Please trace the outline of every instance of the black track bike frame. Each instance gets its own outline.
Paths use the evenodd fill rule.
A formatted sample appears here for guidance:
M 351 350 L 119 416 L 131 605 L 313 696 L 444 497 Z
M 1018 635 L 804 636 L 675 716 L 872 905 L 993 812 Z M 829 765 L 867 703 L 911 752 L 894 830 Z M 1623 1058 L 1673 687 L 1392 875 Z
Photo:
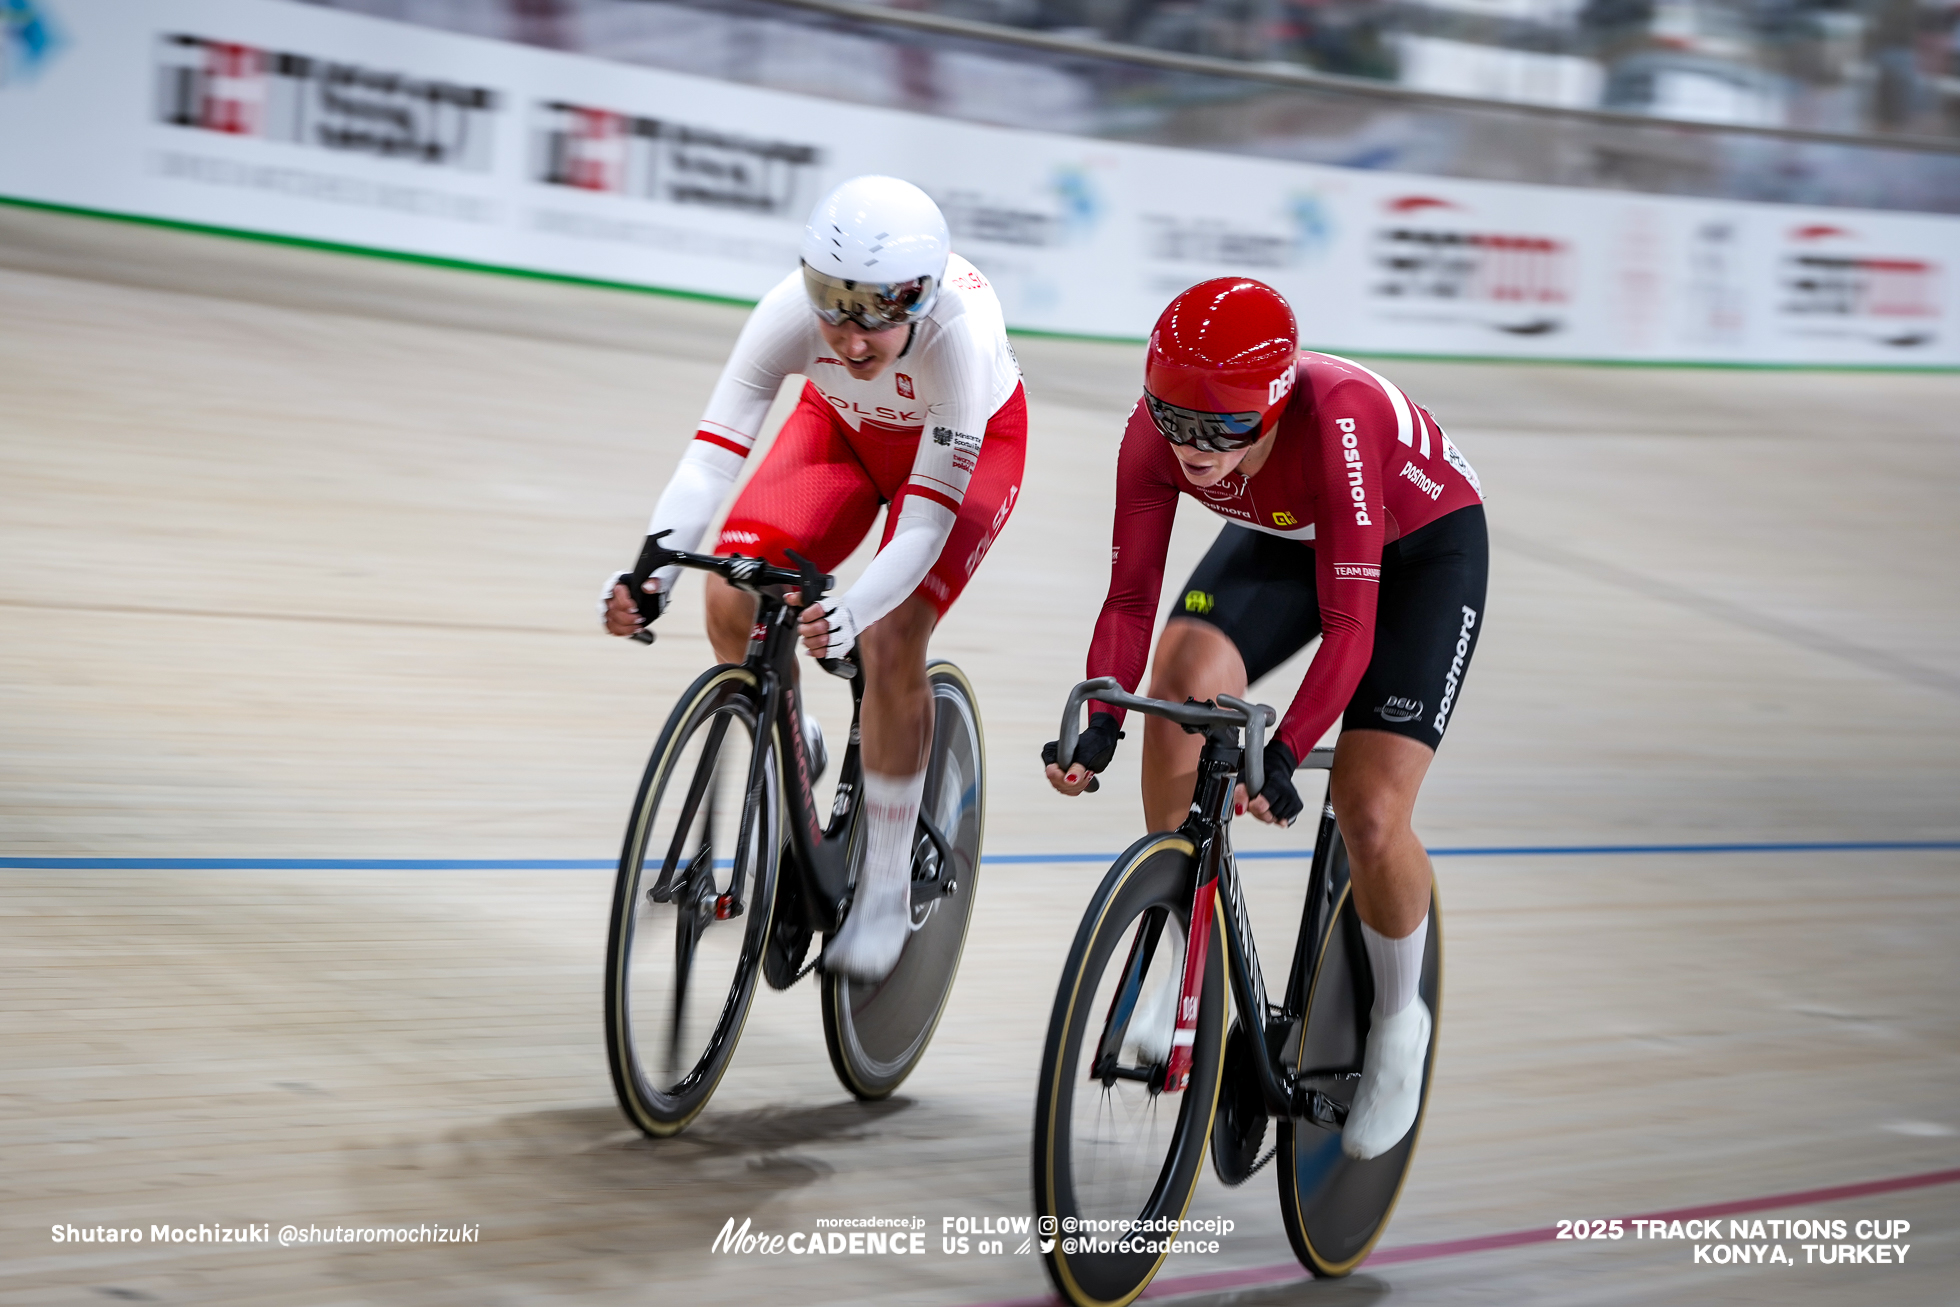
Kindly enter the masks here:
M 743 828 L 736 848 L 746 847 L 752 819 L 767 792 L 768 772 L 773 758 L 783 782 L 789 836 L 784 852 L 793 867 L 798 891 L 785 895 L 779 877 L 778 910 L 793 901 L 800 905 L 805 927 L 828 934 L 840 929 L 852 897 L 852 846 L 862 780 L 860 722 L 864 685 L 855 647 L 846 658 L 817 660 L 825 671 L 851 682 L 852 716 L 846 751 L 840 760 L 835 797 L 827 820 L 820 816 L 813 789 L 815 777 L 802 729 L 801 689 L 795 662 L 800 642 L 797 629 L 802 606 L 818 601 L 834 584 L 834 579 L 794 552 L 795 571 L 739 555 L 715 556 L 665 549 L 660 543 L 663 532 L 648 537 L 633 571 L 623 580 L 649 624 L 635 636 L 651 644 L 657 603 L 640 588 L 651 574 L 670 565 L 710 572 L 757 597 L 758 609 L 742 665 L 757 678 L 757 739 L 774 739 L 774 749 L 754 751 L 747 781 Z M 919 825 L 937 848 L 940 866 L 953 864 L 949 841 L 921 814 Z M 941 893 L 937 880 L 922 888 L 915 862 L 914 899 Z M 739 913 L 743 886 L 738 881 L 729 889 L 734 915 Z M 785 595 L 797 590 L 802 605 L 791 606 Z
M 1330 1129 L 1343 1125 L 1348 1109 L 1309 1082 L 1359 1075 L 1360 1066 L 1286 1068 L 1280 1054 L 1293 1030 L 1302 1023 L 1334 902 L 1333 857 L 1337 828 L 1331 803 L 1323 803 L 1299 933 L 1282 1004 L 1270 1004 L 1229 839 L 1235 787 L 1243 777 L 1251 794 L 1263 789 L 1263 746 L 1265 729 L 1275 717 L 1271 708 L 1220 695 L 1220 702 L 1169 703 L 1127 693 L 1113 678 L 1097 678 L 1074 688 L 1064 718 L 1057 759 L 1065 771 L 1073 756 L 1081 705 L 1091 699 L 1163 717 L 1204 738 L 1192 804 L 1177 832 L 1193 844 L 1196 868 L 1191 889 L 1194 910 L 1187 948 L 1195 950 L 1214 897 L 1223 909 L 1229 983 L 1242 1021 L 1257 1021 L 1258 1038 L 1248 1040 L 1254 1068 L 1269 1114 L 1308 1120 Z M 1326 767 L 1332 751 L 1316 749 L 1304 765 Z M 1187 967 L 1187 984 L 1202 984 L 1202 968 Z M 1178 1010 L 1196 1013 L 1199 1005 L 1185 1000 Z M 1188 986 L 1181 999 L 1194 1000 L 1198 993 Z

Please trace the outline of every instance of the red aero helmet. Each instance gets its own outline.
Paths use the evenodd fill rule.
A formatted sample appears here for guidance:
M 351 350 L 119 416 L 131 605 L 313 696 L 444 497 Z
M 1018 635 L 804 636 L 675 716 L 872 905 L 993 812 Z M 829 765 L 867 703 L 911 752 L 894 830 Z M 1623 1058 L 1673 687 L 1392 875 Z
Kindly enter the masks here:
M 1151 418 L 1168 440 L 1219 450 L 1239 448 L 1256 441 L 1268 418 L 1283 405 L 1291 393 L 1297 360 L 1297 327 L 1292 310 L 1280 293 L 1256 279 L 1227 277 L 1205 281 L 1181 293 L 1162 312 L 1150 336 L 1146 362 L 1145 386 Z

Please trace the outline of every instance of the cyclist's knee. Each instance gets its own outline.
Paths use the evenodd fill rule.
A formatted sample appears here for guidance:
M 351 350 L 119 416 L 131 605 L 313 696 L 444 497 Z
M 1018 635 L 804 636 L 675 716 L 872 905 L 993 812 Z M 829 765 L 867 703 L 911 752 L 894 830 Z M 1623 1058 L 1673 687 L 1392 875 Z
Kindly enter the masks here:
M 908 600 L 866 629 L 859 637 L 860 657 L 873 681 L 897 677 L 923 679 L 927 646 L 938 616 L 932 605 L 916 600 Z
M 1173 618 L 1158 640 L 1149 697 L 1181 702 L 1187 698 L 1213 699 L 1220 693 L 1243 694 L 1247 686 L 1243 661 L 1231 639 L 1209 623 Z
M 755 620 L 757 602 L 753 596 L 734 587 L 717 575 L 710 574 L 705 577 L 705 614 L 706 634 L 721 661 L 740 661 Z
M 1410 810 L 1399 795 L 1376 788 L 1363 788 L 1355 792 L 1337 785 L 1332 796 L 1342 835 L 1353 860 L 1372 866 L 1388 859 L 1401 842 L 1413 838 Z

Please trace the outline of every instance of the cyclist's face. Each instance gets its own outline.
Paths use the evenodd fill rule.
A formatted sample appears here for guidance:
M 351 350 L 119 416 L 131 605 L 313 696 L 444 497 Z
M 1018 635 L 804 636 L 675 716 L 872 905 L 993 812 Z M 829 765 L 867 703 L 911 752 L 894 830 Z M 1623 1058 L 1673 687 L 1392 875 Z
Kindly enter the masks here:
M 820 332 L 826 344 L 845 365 L 853 379 L 869 381 L 876 378 L 902 353 L 910 335 L 910 327 L 902 323 L 876 332 L 868 331 L 850 320 L 834 325 L 818 320 Z
M 1182 473 L 1189 484 L 1200 489 L 1215 485 L 1243 467 L 1248 476 L 1253 474 L 1262 466 L 1275 438 L 1276 425 L 1269 425 L 1259 441 L 1244 448 L 1227 452 L 1205 451 L 1189 445 L 1173 445 L 1172 449 L 1179 462 Z

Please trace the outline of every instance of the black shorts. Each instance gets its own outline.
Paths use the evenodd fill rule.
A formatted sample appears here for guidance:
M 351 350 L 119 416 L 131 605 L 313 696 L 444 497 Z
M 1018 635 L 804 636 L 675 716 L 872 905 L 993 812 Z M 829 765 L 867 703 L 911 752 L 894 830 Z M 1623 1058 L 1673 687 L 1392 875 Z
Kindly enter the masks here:
M 1476 504 L 1454 511 L 1387 545 L 1383 552 L 1374 645 L 1370 662 L 1342 718 L 1343 730 L 1387 730 L 1437 747 L 1456 705 L 1483 623 L 1488 574 L 1488 544 L 1483 507 Z M 1322 632 L 1312 545 L 1228 524 L 1194 571 L 1172 616 L 1210 623 L 1234 642 L 1245 664 L 1249 683 L 1256 683 Z

